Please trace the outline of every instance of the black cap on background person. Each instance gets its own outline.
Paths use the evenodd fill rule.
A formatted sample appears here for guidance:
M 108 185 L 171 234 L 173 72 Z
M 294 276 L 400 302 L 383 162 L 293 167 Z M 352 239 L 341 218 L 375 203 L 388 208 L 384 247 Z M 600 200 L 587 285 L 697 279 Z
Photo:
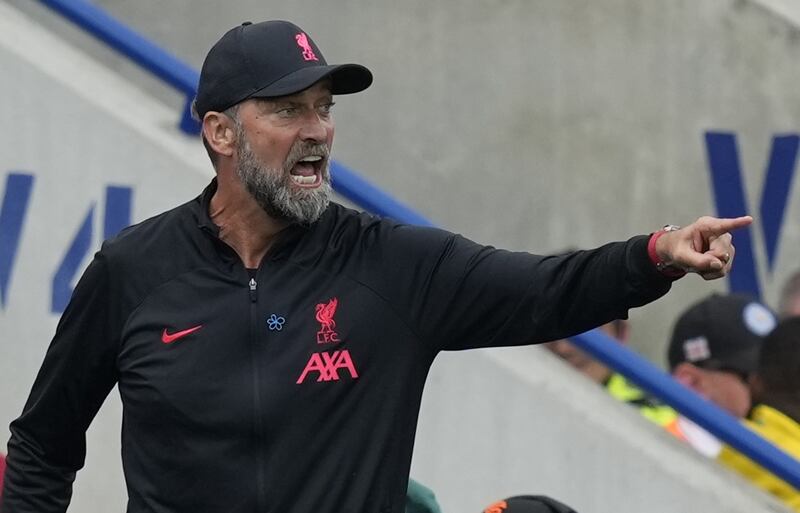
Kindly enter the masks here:
M 757 368 L 760 351 L 764 337 L 776 326 L 776 316 L 768 307 L 746 295 L 734 294 L 726 295 L 714 294 L 688 308 L 679 318 L 674 326 L 667 356 L 672 374 L 675 379 L 738 418 L 745 417 L 753 405 L 748 380 Z
M 542 495 L 518 495 L 494 503 L 483 510 L 483 513 L 577 513 L 574 509 L 552 498 Z
M 681 315 L 674 326 L 668 352 L 669 365 L 672 370 L 681 362 L 688 362 L 706 369 L 735 371 L 747 376 L 756 370 L 761 346 L 763 339 L 776 325 L 776 316 L 768 307 L 746 295 L 736 294 L 725 295 L 714 294 L 692 306 Z

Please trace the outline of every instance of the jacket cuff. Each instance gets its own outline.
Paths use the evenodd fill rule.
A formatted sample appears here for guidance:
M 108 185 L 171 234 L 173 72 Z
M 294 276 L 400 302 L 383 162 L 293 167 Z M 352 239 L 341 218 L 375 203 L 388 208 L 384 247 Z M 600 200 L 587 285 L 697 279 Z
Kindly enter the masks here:
M 648 248 L 652 235 L 640 235 L 629 240 L 629 262 L 635 273 L 643 283 L 651 284 L 655 286 L 661 286 L 674 282 L 685 274 L 675 275 L 670 275 L 658 270 L 652 260 Z

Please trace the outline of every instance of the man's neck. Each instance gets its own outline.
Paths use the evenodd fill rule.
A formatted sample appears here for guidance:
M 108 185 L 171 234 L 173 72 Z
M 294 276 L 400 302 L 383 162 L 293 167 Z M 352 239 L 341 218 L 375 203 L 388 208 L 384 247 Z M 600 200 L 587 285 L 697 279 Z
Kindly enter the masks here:
M 212 221 L 220 228 L 219 237 L 238 254 L 246 268 L 258 268 L 261 261 L 275 241 L 278 234 L 289 225 L 286 221 L 273 219 L 264 211 L 238 181 L 226 181 L 218 180 L 218 187 L 209 204 L 209 214 Z

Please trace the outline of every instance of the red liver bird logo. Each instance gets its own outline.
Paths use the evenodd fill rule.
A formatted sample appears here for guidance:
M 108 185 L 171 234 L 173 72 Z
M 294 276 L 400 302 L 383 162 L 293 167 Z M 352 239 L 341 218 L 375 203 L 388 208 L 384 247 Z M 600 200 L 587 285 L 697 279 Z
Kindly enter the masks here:
M 338 335 L 334 329 L 336 325 L 334 317 L 338 304 L 338 298 L 332 298 L 326 303 L 317 304 L 315 308 L 316 312 L 316 320 L 321 324 L 321 328 L 317 335 L 317 341 L 319 344 L 339 341 Z
M 301 32 L 295 36 L 296 41 L 298 45 L 301 49 L 303 58 L 306 61 L 317 61 L 318 59 L 313 50 L 306 34 Z

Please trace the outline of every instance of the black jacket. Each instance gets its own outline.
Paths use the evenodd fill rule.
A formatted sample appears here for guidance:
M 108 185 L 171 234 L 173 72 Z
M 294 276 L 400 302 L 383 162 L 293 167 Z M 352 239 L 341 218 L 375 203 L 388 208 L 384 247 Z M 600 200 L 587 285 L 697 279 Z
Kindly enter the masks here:
M 313 226 L 287 228 L 252 277 L 231 248 L 221 241 L 207 214 L 214 183 L 198 199 L 128 229 L 103 245 L 84 274 L 60 323 L 21 417 L 12 423 L 3 507 L 5 513 L 65 511 L 71 494 L 71 483 L 85 456 L 85 431 L 113 385 L 118 383 L 123 405 L 122 456 L 129 496 L 129 513 L 402 512 L 421 395 L 429 367 L 438 351 L 534 343 L 569 336 L 616 318 L 626 318 L 628 308 L 646 303 L 667 292 L 670 282 L 653 269 L 646 252 L 647 236 L 553 258 L 487 248 L 442 230 L 413 227 L 359 213 L 333 204 Z

